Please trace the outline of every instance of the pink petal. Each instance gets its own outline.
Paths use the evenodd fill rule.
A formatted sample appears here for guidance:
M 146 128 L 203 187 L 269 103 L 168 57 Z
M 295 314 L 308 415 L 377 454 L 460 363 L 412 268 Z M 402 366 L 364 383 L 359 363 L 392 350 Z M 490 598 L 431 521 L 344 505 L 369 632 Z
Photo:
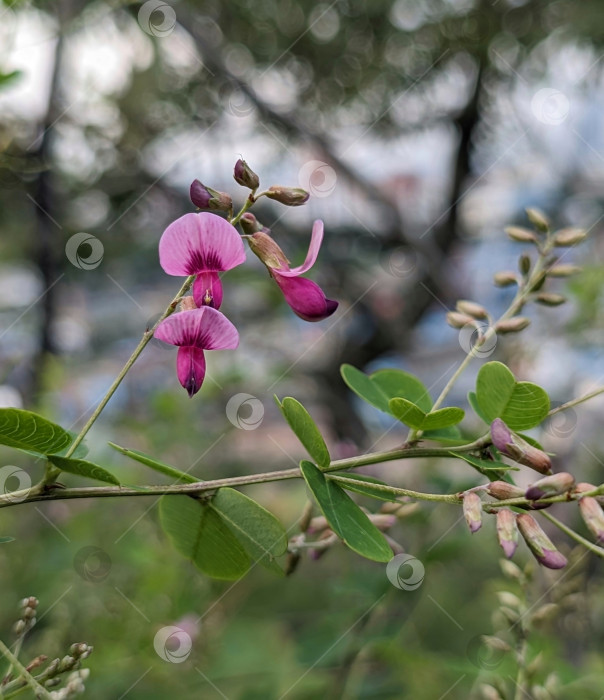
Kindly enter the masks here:
M 217 272 L 213 271 L 207 271 L 201 273 L 197 276 L 193 285 L 193 295 L 195 303 L 198 307 L 209 306 L 216 309 L 220 308 L 223 297 L 222 283 Z
M 206 368 L 206 363 L 203 350 L 195 347 L 179 347 L 177 357 L 177 372 L 178 378 L 181 384 L 187 391 L 190 397 L 197 393 L 201 387 L 205 376 Z
M 327 299 L 319 286 L 311 280 L 300 277 L 291 277 L 276 270 L 272 270 L 274 278 L 284 294 L 286 301 L 295 313 L 304 320 L 312 322 L 323 320 L 335 312 L 338 306 L 338 302 Z
M 160 264 L 167 274 L 178 276 L 197 274 L 207 270 L 221 271 L 230 269 L 246 261 L 243 243 L 235 228 L 223 218 L 211 213 L 188 213 L 175 221 L 166 228 L 160 240 L 159 247 Z
M 323 222 L 320 220 L 314 221 L 309 249 L 304 264 L 289 270 L 284 269 L 279 271 L 280 274 L 286 277 L 296 277 L 308 271 L 315 263 L 322 243 L 324 232 Z
M 156 338 L 170 344 L 183 347 L 193 347 L 210 350 L 219 349 L 235 349 L 239 343 L 239 335 L 234 325 L 220 312 L 208 306 L 204 306 L 198 309 L 179 312 L 170 316 L 160 323 L 154 334 Z

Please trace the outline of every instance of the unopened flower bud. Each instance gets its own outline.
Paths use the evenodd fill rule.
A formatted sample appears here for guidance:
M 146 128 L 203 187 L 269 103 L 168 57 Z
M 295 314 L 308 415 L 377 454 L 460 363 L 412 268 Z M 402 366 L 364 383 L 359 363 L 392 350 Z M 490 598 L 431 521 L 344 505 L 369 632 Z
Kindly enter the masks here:
M 564 296 L 559 294 L 553 293 L 541 293 L 537 295 L 535 301 L 539 304 L 552 307 L 558 306 L 566 302 L 567 300 Z
M 45 681 L 44 686 L 47 688 L 55 687 L 61 684 L 63 679 L 56 677 L 55 678 L 51 678 Z
M 496 418 L 491 425 L 491 436 L 494 446 L 503 454 L 515 461 L 529 467 L 542 474 L 546 475 L 551 474 L 551 461 L 549 457 L 546 453 L 530 444 L 511 431 L 501 418 Z
M 476 319 L 485 319 L 488 317 L 488 313 L 486 309 L 481 305 L 477 303 L 471 301 L 463 300 L 459 300 L 456 305 L 456 309 L 463 314 L 466 314 Z
M 517 277 L 515 273 L 511 271 L 501 271 L 494 274 L 494 285 L 501 287 L 505 287 L 513 285 L 518 283 Z
M 521 569 L 513 562 L 506 560 L 500 560 L 500 566 L 502 570 L 503 574 L 509 578 L 519 581 L 524 581 L 524 575 Z
M 494 481 L 489 483 L 486 489 L 489 495 L 498 500 L 506 500 L 516 498 L 524 498 L 524 491 L 520 488 L 514 485 L 504 481 Z
M 505 652 L 511 651 L 510 645 L 504 640 L 498 637 L 490 635 L 481 635 L 481 640 L 485 645 L 487 647 L 496 651 L 500 651 Z
M 459 329 L 464 328 L 466 325 L 475 323 L 475 319 L 468 315 L 454 311 L 452 311 L 447 313 L 446 318 L 447 323 L 452 327 Z
M 531 616 L 531 623 L 541 623 L 546 622 L 552 619 L 559 610 L 559 606 L 554 603 L 547 603 L 537 609 Z
M 36 615 L 36 611 L 35 609 L 30 607 L 26 607 L 23 611 L 22 615 L 25 620 L 32 620 Z
M 503 700 L 502 696 L 498 690 L 493 686 L 485 683 L 481 683 L 479 687 L 481 700 Z
M 550 223 L 548 219 L 544 213 L 540 210 L 536 208 L 526 208 L 525 210 L 528 218 L 530 222 L 540 230 L 545 232 L 549 229 Z
M 506 508 L 502 508 L 497 511 L 496 526 L 499 543 L 508 559 L 512 557 L 516 550 L 518 542 L 518 531 L 515 514 Z
M 15 635 L 20 636 L 25 632 L 27 625 L 27 623 L 22 618 L 15 623 L 13 627 L 13 631 Z
M 518 263 L 519 270 L 523 276 L 527 276 L 530 271 L 531 267 L 531 260 L 529 256 L 525 254 L 520 256 Z
M 252 190 L 258 189 L 259 183 L 259 177 L 249 166 L 243 159 L 239 159 L 236 163 L 234 169 L 234 178 L 237 183 Z
M 540 564 L 551 569 L 560 569 L 567 565 L 567 559 L 559 552 L 540 526 L 532 516 L 528 514 L 522 514 L 517 516 L 517 523 L 519 530 L 532 553 Z
M 595 498 L 586 496 L 580 499 L 579 502 L 580 513 L 586 525 L 599 542 L 604 542 L 604 512 Z
M 467 524 L 472 534 L 478 531 L 482 524 L 482 501 L 479 496 L 475 491 L 468 491 L 463 494 L 463 513 Z
M 305 204 L 308 200 L 310 195 L 305 189 L 300 188 L 277 186 L 271 186 L 269 190 L 265 193 L 267 197 L 288 206 L 299 206 Z
M 371 521 L 379 530 L 386 531 L 393 527 L 397 520 L 397 516 L 390 514 L 383 514 L 374 514 L 369 517 Z
M 257 219 L 251 212 L 246 212 L 241 218 L 239 222 L 245 234 L 251 235 L 257 232 L 263 232 L 270 235 L 270 229 L 262 225 Z
M 570 228 L 562 229 L 556 232 L 553 238 L 554 245 L 558 247 L 568 247 L 582 242 L 587 237 L 587 233 L 584 229 L 568 227 Z
M 263 232 L 256 232 L 247 239 L 253 253 L 269 268 L 274 268 L 278 269 L 289 266 L 289 262 L 285 255 L 281 249 L 271 236 Z
M 513 240 L 518 242 L 531 243 L 536 243 L 537 239 L 536 235 L 528 229 L 516 226 L 509 226 L 504 229 L 509 238 Z
M 576 274 L 582 271 L 582 268 L 579 266 L 571 264 L 560 264 L 552 267 L 548 270 L 548 275 L 552 277 L 562 278 L 568 277 Z
M 543 478 L 531 485 L 527 490 L 525 494 L 526 499 L 535 500 L 565 493 L 571 490 L 575 483 L 575 478 L 569 473 L 565 472 L 561 472 Z
M 194 205 L 201 209 L 207 209 L 219 211 L 229 211 L 232 207 L 232 200 L 229 194 L 217 191 L 203 184 L 197 179 L 190 185 L 190 199 Z
M 495 332 L 502 334 L 520 332 L 530 325 L 530 319 L 523 317 L 513 317 L 515 318 L 501 320 L 495 324 Z
M 59 672 L 63 672 L 72 669 L 76 661 L 75 658 L 69 655 L 65 655 L 61 660 L 59 666 Z

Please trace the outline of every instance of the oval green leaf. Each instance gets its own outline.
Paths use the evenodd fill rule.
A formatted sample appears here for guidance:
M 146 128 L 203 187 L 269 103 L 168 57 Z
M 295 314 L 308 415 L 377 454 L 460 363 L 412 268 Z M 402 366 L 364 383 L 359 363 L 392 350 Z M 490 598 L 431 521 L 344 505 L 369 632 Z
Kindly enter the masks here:
M 171 466 L 157 460 L 142 452 L 125 448 L 111 442 L 107 442 L 110 446 L 131 459 L 145 465 L 158 472 L 175 479 L 177 483 L 199 483 L 201 480 L 192 475 L 183 472 Z
M 216 510 L 189 496 L 167 495 L 160 498 L 160 519 L 162 527 L 173 543 L 176 549 L 207 575 L 217 579 L 234 580 L 240 578 L 247 572 L 250 566 L 250 558 L 231 530 Z
M 70 434 L 60 426 L 30 411 L 12 408 L 1 408 L 0 413 L 0 444 L 28 452 L 45 455 L 56 453 L 61 451 L 71 444 L 72 438 Z
M 304 460 L 300 464 L 302 473 L 307 484 L 331 528 L 343 541 L 349 548 L 364 557 L 379 562 L 388 562 L 393 557 L 393 552 L 382 534 L 366 515 L 334 481 L 326 479 L 325 475 L 313 464 Z
M 103 468 L 91 462 L 84 460 L 61 457 L 57 455 L 49 455 L 48 460 L 55 466 L 63 471 L 116 485 L 120 485 L 119 480 L 111 473 Z
M 325 468 L 329 467 L 331 460 L 330 455 L 324 440 L 318 428 L 309 413 L 300 402 L 295 399 L 287 396 L 279 405 L 284 416 L 290 426 L 311 457 L 320 467 Z

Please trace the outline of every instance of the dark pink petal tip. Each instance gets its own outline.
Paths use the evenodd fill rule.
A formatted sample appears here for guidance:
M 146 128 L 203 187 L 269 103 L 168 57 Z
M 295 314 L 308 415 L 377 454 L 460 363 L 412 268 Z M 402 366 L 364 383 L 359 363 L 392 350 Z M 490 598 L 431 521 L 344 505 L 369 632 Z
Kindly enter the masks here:
M 195 214 L 187 214 L 181 217 L 168 226 L 162 235 L 159 245 L 160 264 L 167 274 L 178 276 L 197 274 L 207 271 L 222 271 L 230 269 L 245 262 L 245 252 L 243 242 L 236 229 L 226 220 L 215 214 L 206 212 Z
M 544 549 L 541 556 L 537 557 L 540 564 L 547 568 L 554 569 L 560 569 L 565 567 L 569 561 L 559 551 Z
M 505 454 L 508 446 L 512 441 L 512 433 L 508 427 L 501 418 L 496 418 L 491 425 L 491 438 L 494 446 L 499 450 Z
M 193 297 L 197 307 L 208 306 L 215 309 L 219 309 L 222 303 L 223 297 L 223 293 L 222 284 L 218 272 L 213 271 L 201 272 L 197 277 L 193 285 Z
M 205 376 L 206 368 L 205 356 L 203 350 L 195 347 L 179 347 L 177 357 L 177 375 L 181 384 L 191 398 L 200 390 Z
M 514 541 L 503 540 L 505 541 L 500 541 L 500 544 L 507 559 L 511 559 L 516 551 L 518 543 Z
M 320 321 L 332 315 L 338 307 L 338 301 L 328 300 L 320 287 L 311 280 L 300 277 L 287 277 L 280 274 L 277 270 L 272 270 L 275 280 L 281 289 L 288 304 L 296 314 L 305 321 L 314 322 Z

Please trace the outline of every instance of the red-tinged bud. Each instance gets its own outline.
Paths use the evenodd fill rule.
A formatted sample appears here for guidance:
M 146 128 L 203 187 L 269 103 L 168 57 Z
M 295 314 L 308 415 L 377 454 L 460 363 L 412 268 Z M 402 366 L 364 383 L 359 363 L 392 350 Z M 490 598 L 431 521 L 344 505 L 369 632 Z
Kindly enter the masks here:
M 482 501 L 479 496 L 475 491 L 469 491 L 463 494 L 463 513 L 467 524 L 472 534 L 478 531 L 482 524 Z
M 289 267 L 289 262 L 282 250 L 270 235 L 260 231 L 248 237 L 248 242 L 253 253 L 269 268 L 280 269 Z
M 226 193 L 217 191 L 205 185 L 196 179 L 190 186 L 190 199 L 194 205 L 201 209 L 207 209 L 219 211 L 229 211 L 232 207 L 232 198 Z
M 536 500 L 565 493 L 571 490 L 575 483 L 575 479 L 570 473 L 564 472 L 560 472 L 539 480 L 530 486 L 525 493 L 526 498 L 532 500 Z
M 266 196 L 271 199 L 279 202 L 287 206 L 299 206 L 305 204 L 308 200 L 310 195 L 305 189 L 300 188 L 277 186 L 271 186 L 269 190 L 266 192 Z
M 501 481 L 494 481 L 489 483 L 486 489 L 489 495 L 498 500 L 506 500 L 516 498 L 524 498 L 524 491 L 520 488 L 507 482 Z
M 546 453 L 530 444 L 511 431 L 501 418 L 496 418 L 491 425 L 491 436 L 494 446 L 503 454 L 515 461 L 529 467 L 542 474 L 547 475 L 551 474 L 551 461 L 549 457 Z
M 261 224 L 254 215 L 250 212 L 246 212 L 241 218 L 239 222 L 245 234 L 251 235 L 257 232 L 262 232 L 270 235 L 270 229 Z
M 252 190 L 258 189 L 259 183 L 259 177 L 249 166 L 243 159 L 239 159 L 236 163 L 234 169 L 234 178 L 237 183 Z
M 532 516 L 528 514 L 520 514 L 516 519 L 519 530 L 532 553 L 540 564 L 551 569 L 560 569 L 567 565 L 567 559 L 559 552 L 540 526 Z
M 515 514 L 511 511 L 502 507 L 497 514 L 497 521 L 496 526 L 499 543 L 508 559 L 512 557 L 517 547 L 518 541 L 518 531 Z
M 604 512 L 595 498 L 586 496 L 579 500 L 579 506 L 581 515 L 586 525 L 599 542 L 604 542 Z

